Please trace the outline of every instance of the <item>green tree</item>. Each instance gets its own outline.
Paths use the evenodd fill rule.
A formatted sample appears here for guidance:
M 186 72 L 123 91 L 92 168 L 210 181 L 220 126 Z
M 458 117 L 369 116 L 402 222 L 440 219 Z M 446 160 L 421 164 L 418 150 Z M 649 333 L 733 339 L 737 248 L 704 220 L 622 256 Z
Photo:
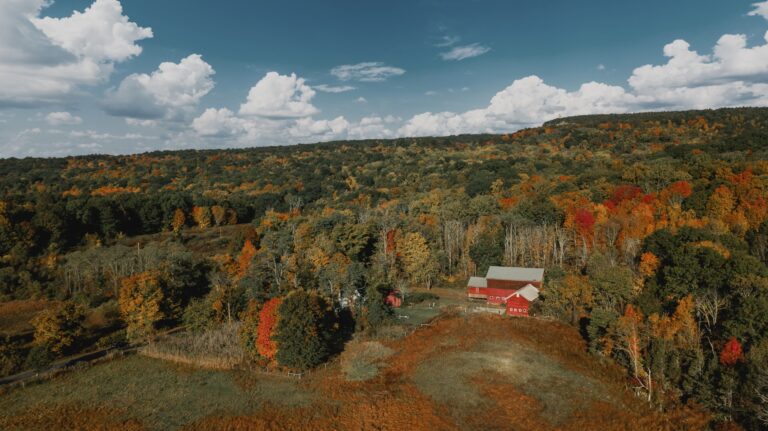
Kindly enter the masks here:
M 366 294 L 363 305 L 362 319 L 360 319 L 358 326 L 370 333 L 374 333 L 383 326 L 392 321 L 394 314 L 392 309 L 385 301 L 385 297 L 393 288 L 386 284 L 381 284 L 374 287 L 373 286 L 366 288 Z
M 333 313 L 328 303 L 321 297 L 315 293 L 302 290 L 295 290 L 286 296 L 278 308 L 278 321 L 276 333 L 274 337 L 278 347 L 276 357 L 278 364 L 294 369 L 304 370 L 314 367 L 321 363 L 330 355 L 331 351 L 333 332 Z
M 476 267 L 476 274 L 486 275 L 489 266 L 497 266 L 503 264 L 504 252 L 504 247 L 500 237 L 492 231 L 482 233 L 469 249 L 469 254 Z

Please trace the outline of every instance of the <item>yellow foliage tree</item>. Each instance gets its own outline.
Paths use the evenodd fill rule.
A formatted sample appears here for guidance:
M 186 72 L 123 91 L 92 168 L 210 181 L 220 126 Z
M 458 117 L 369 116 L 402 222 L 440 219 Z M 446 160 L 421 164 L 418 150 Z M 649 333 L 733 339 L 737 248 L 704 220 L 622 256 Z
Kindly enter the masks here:
M 83 323 L 85 319 L 85 313 L 82 307 L 69 301 L 56 307 L 42 311 L 33 318 L 32 323 L 34 330 L 34 344 L 41 346 L 46 346 L 53 353 L 59 355 L 63 354 L 77 342 L 78 338 L 82 336 L 83 330 Z
M 177 208 L 174 213 L 172 221 L 172 228 L 174 233 L 179 233 L 182 228 L 186 222 L 186 217 L 182 209 Z
M 211 213 L 214 219 L 214 223 L 218 226 L 220 226 L 225 223 L 226 219 L 226 209 L 219 205 L 215 205 L 211 207 Z
M 195 206 L 192 210 L 192 214 L 193 218 L 198 226 L 202 229 L 210 228 L 211 222 L 211 212 L 209 208 L 205 207 Z
M 729 217 L 735 206 L 735 197 L 732 191 L 727 187 L 723 185 L 716 188 L 710 197 L 707 203 L 707 213 L 714 228 L 719 231 L 724 232 L 728 230 L 728 226 L 726 221 Z
M 156 324 L 164 317 L 161 308 L 163 298 L 163 294 L 157 274 L 150 272 L 144 272 L 121 279 L 121 287 L 119 297 L 119 306 L 120 312 L 127 326 L 127 334 L 129 339 L 136 340 L 145 339 L 151 336 L 154 332 Z
M 398 245 L 405 272 L 413 283 L 418 284 L 423 284 L 430 288 L 434 274 L 436 268 L 428 245 L 426 239 L 419 233 L 408 233 Z
M 571 314 L 571 322 L 574 324 L 578 323 L 578 319 L 587 314 L 586 309 L 592 305 L 593 301 L 593 289 L 589 281 L 588 277 L 584 276 L 570 274 L 565 277 L 561 283 L 561 291 L 562 299 L 566 302 Z

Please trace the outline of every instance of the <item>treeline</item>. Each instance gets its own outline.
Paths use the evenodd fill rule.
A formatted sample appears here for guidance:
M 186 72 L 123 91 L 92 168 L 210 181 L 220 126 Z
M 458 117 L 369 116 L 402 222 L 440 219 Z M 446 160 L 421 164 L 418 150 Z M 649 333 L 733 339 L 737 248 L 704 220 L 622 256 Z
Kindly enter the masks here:
M 151 338 L 161 328 L 183 323 L 193 331 L 209 331 L 239 321 L 241 341 L 254 359 L 304 370 L 328 358 L 353 331 L 373 333 L 390 319 L 383 298 L 396 289 L 407 297 L 413 287 L 463 286 L 470 275 L 483 274 L 489 265 L 544 266 L 548 276 L 536 312 L 570 322 L 581 330 L 592 352 L 627 367 L 631 387 L 660 409 L 693 401 L 705 405 L 720 422 L 737 421 L 750 429 L 761 429 L 768 421 L 768 190 L 768 109 L 741 109 L 563 119 L 513 134 L 338 143 L 246 150 L 162 152 L 134 156 L 0 161 L 0 196 L 0 282 L 3 298 L 46 297 L 84 306 L 85 318 L 70 308 L 60 312 L 86 323 L 95 309 L 116 317 L 131 339 Z M 192 250 L 190 236 L 238 223 L 238 235 L 221 239 L 227 245 Z M 125 237 L 168 231 L 163 241 L 131 247 L 123 245 Z M 306 344 L 295 342 L 311 332 Z

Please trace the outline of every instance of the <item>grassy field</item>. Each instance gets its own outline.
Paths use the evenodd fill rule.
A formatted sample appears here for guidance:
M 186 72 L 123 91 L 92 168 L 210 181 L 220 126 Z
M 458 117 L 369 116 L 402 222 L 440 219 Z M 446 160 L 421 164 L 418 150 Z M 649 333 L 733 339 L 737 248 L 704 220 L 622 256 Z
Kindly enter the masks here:
M 435 288 L 431 289 L 415 289 L 409 293 L 428 292 L 437 295 L 439 299 L 432 301 L 430 300 L 407 306 L 395 309 L 395 313 L 398 317 L 397 324 L 408 327 L 416 327 L 431 320 L 438 316 L 441 312 L 454 306 L 464 306 L 466 302 L 466 298 L 464 289 L 445 288 Z
M 12 335 L 31 331 L 33 328 L 29 321 L 39 312 L 49 307 L 54 303 L 43 300 L 17 300 L 0 303 L 0 336 L 5 335 Z
M 14 429 L 14 423 L 19 425 L 18 429 L 25 429 L 34 424 L 23 420 L 29 413 L 42 408 L 57 406 L 65 410 L 72 410 L 75 406 L 84 408 L 80 414 L 91 414 L 105 408 L 117 413 L 121 422 L 133 420 L 148 425 L 148 429 L 166 430 L 179 428 L 209 415 L 241 415 L 256 412 L 267 403 L 290 407 L 304 406 L 312 402 L 313 394 L 299 385 L 298 381 L 280 377 L 262 376 L 245 376 L 237 373 L 202 370 L 173 365 L 163 361 L 137 356 L 132 356 L 99 365 L 83 371 L 69 374 L 50 382 L 17 390 L 0 398 L 0 411 L 5 420 L 0 422 L 4 429 Z M 17 422 L 7 420 L 16 416 Z
M 341 358 L 299 380 L 240 371 L 203 370 L 133 355 L 34 386 L 15 390 L 0 397 L 0 430 L 102 429 L 155 430 L 166 429 L 211 430 L 302 430 L 306 429 L 351 430 L 481 430 L 534 429 L 548 431 L 578 429 L 624 430 L 630 429 L 699 430 L 706 416 L 696 411 L 681 410 L 669 416 L 653 410 L 625 390 L 623 370 L 605 365 L 586 353 L 584 343 L 573 328 L 553 322 L 478 314 L 442 313 L 426 327 L 412 328 L 407 336 L 395 339 L 355 340 Z

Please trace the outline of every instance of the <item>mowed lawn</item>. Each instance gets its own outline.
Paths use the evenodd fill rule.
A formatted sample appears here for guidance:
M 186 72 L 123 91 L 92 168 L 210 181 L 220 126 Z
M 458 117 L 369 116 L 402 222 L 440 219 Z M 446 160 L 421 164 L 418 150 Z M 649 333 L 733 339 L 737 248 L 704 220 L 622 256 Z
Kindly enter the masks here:
M 8 418 L 28 416 L 35 411 L 55 412 L 56 406 L 92 409 L 106 408 L 115 414 L 123 416 L 121 420 L 135 420 L 151 429 L 164 430 L 182 427 L 208 415 L 243 415 L 255 412 L 267 403 L 284 407 L 298 407 L 310 404 L 313 399 L 312 393 L 301 386 L 299 381 L 283 377 L 194 369 L 140 356 L 131 356 L 100 364 L 86 370 L 67 374 L 48 382 L 14 390 L 0 397 L 0 429 L 28 429 L 34 426 L 33 422 L 18 422 L 4 423 Z

